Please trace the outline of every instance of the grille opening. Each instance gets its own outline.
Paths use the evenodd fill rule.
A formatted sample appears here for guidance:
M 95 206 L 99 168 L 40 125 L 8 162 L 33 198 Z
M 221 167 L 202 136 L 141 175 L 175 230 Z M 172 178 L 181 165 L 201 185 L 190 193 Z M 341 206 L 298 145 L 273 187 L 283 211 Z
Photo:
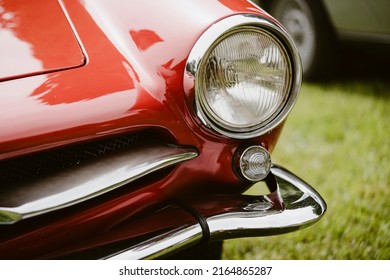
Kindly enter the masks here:
M 38 153 L 12 159 L 5 160 L 0 162 L 0 187 L 10 186 L 41 177 L 50 175 L 51 173 L 60 171 L 70 167 L 76 166 L 92 159 L 94 159 L 107 154 L 117 152 L 130 146 L 138 142 L 140 138 L 140 134 L 136 133 L 103 140 L 73 145 L 62 148 Z
M 174 143 L 173 137 L 168 132 L 154 129 L 151 129 L 140 132 L 112 137 L 100 140 L 80 143 L 59 148 L 40 152 L 19 157 L 0 161 L 0 189 L 11 188 L 16 185 L 20 186 L 22 184 L 42 177 L 49 176 L 54 173 L 70 168 L 74 168 L 87 162 L 93 160 L 98 160 L 100 157 L 119 152 L 146 141 L 162 141 L 168 143 Z

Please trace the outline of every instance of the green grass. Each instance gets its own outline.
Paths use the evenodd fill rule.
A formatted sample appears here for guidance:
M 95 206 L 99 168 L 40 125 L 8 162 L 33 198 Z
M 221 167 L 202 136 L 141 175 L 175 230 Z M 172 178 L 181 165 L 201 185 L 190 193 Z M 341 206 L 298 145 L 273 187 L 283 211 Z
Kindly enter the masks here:
M 320 221 L 308 228 L 295 232 L 277 236 L 231 240 L 225 242 L 223 259 L 390 259 L 390 84 L 383 82 L 366 82 L 348 81 L 343 83 L 337 82 L 326 84 L 303 84 L 300 97 L 285 126 L 283 133 L 273 154 L 273 162 L 280 164 L 310 183 L 323 197 L 328 205 L 328 211 Z

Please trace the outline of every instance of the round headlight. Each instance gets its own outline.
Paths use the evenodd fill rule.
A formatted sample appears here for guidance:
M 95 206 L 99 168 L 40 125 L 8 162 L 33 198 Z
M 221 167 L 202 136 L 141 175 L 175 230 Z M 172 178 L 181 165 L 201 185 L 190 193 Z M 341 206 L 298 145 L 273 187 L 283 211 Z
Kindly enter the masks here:
M 296 85 L 298 81 L 294 81 L 294 76 L 301 73 L 293 68 L 299 68 L 299 64 L 291 58 L 290 40 L 287 34 L 275 24 L 260 18 L 248 18 L 243 16 L 234 16 L 223 21 L 230 21 L 227 29 L 213 27 L 204 37 L 211 39 L 211 34 L 221 32 L 203 52 L 196 50 L 198 45 L 195 45 L 195 65 L 190 55 L 191 67 L 186 69 L 194 76 L 195 99 L 198 112 L 207 125 L 222 134 L 235 138 L 249 138 L 257 136 L 270 130 L 282 121 L 294 103 L 297 93 Z M 239 24 L 233 24 L 240 17 Z

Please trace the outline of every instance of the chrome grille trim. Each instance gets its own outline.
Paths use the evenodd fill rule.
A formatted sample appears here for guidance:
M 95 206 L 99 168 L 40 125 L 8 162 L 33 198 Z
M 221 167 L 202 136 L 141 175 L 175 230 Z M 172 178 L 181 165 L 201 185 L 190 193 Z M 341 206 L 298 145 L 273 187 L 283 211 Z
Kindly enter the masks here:
M 19 185 L 13 185 L 12 188 L 2 188 L 0 191 L 0 224 L 11 224 L 24 219 L 44 214 L 85 201 L 113 190 L 125 185 L 151 173 L 184 161 L 192 159 L 198 156 L 198 152 L 194 148 L 188 147 L 182 147 L 153 142 L 146 144 L 138 144 L 117 153 L 102 156 L 95 160 L 91 161 L 79 166 L 72 166 L 72 167 L 42 178 L 28 182 L 24 182 Z
M 83 164 L 88 161 L 95 160 L 100 157 L 109 154 L 119 152 L 149 138 L 143 133 L 134 133 L 109 138 L 70 145 L 55 149 L 44 151 L 34 154 L 25 155 L 21 157 L 13 158 L 0 161 L 0 189 L 6 188 L 11 188 L 15 185 L 20 185 L 26 182 L 48 176 L 59 171 Z

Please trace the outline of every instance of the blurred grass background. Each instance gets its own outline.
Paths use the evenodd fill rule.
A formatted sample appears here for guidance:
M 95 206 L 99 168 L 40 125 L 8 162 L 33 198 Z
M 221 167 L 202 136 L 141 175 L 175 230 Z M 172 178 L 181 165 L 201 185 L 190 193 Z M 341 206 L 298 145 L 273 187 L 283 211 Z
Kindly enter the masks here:
M 304 83 L 302 87 L 300 97 L 286 123 L 284 130 L 272 157 L 273 161 L 287 168 L 309 183 L 321 194 L 328 204 L 328 211 L 320 221 L 308 228 L 295 232 L 277 236 L 230 240 L 224 242 L 223 259 L 390 259 L 390 83 L 380 80 L 368 81 L 348 80 L 316 84 Z

